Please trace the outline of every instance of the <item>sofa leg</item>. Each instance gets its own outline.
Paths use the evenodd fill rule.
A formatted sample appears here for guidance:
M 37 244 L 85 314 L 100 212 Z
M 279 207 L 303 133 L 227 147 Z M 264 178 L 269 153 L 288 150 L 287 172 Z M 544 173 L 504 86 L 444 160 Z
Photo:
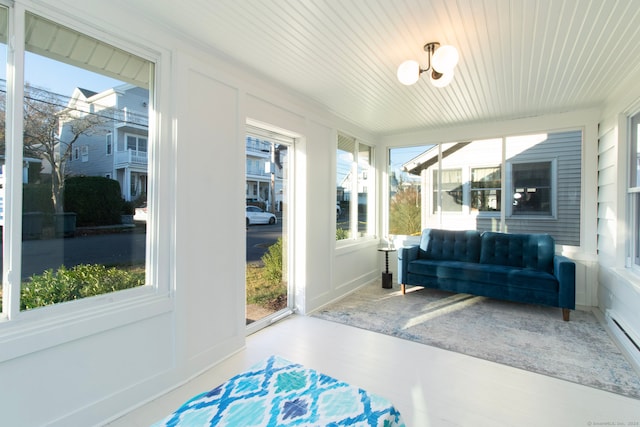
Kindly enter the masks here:
M 566 308 L 562 308 L 562 312 L 563 320 L 565 321 L 569 321 L 570 319 L 570 309 Z
M 406 292 L 405 284 L 401 284 L 401 292 L 404 296 Z

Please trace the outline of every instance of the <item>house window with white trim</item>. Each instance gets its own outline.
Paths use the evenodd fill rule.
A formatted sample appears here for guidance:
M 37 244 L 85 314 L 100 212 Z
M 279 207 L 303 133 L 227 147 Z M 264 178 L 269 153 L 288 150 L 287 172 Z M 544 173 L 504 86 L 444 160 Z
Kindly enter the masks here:
M 552 206 L 553 201 L 552 196 L 552 161 L 544 162 L 518 163 L 511 163 L 511 173 L 512 183 L 511 194 L 513 198 L 512 203 L 512 215 L 526 215 L 551 216 L 553 211 Z

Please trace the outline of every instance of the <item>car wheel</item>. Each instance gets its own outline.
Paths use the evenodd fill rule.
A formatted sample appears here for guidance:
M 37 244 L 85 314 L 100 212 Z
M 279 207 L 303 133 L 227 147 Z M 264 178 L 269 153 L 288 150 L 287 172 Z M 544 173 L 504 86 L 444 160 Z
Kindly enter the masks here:
M 276 220 L 275 217 L 271 217 L 269 220 L 269 224 L 275 224 Z
M 250 225 L 250 221 L 249 218 L 246 218 L 246 226 L 249 226 Z

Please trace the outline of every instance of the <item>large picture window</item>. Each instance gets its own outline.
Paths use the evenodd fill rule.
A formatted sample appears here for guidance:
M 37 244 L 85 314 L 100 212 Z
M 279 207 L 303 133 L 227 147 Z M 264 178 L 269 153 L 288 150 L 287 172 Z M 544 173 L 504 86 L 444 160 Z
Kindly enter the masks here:
M 0 184 L 10 184 L 14 192 L 0 192 L 0 202 L 5 214 L 21 218 L 22 230 L 15 230 L 16 221 L 6 222 L 1 219 L 3 252 L 11 251 L 10 264 L 2 266 L 5 272 L 11 270 L 10 282 L 3 283 L 2 296 L 11 295 L 12 299 L 2 298 L 3 314 L 10 318 L 21 312 L 125 289 L 141 287 L 147 284 L 146 233 L 146 191 L 149 174 L 148 162 L 149 114 L 152 102 L 154 63 L 77 31 L 31 13 L 25 13 L 24 75 L 15 77 L 16 82 L 24 81 L 24 97 L 11 106 L 22 113 L 21 123 L 7 122 L 7 132 L 19 131 L 9 147 L 2 143 Z M 129 155 L 119 147 L 130 147 L 127 133 L 135 133 L 135 156 Z M 140 221 L 132 220 L 137 209 L 145 206 L 145 217 Z M 2 137 L 4 137 L 4 116 L 6 105 L 2 99 Z M 3 9 L 4 29 L 0 33 L 6 35 L 6 10 Z M 6 64 L 6 45 L 1 45 L 3 60 Z M 21 189 L 22 198 L 10 198 Z M 14 88 L 6 87 L 8 95 Z
M 442 143 L 438 146 L 425 146 L 420 154 L 413 153 L 402 163 L 404 182 L 419 183 L 420 187 L 413 195 L 420 194 L 421 209 L 397 209 L 397 194 L 402 194 L 399 183 L 390 181 L 390 189 L 396 190 L 389 202 L 390 221 L 388 230 L 407 229 L 392 227 L 392 213 L 411 213 L 411 219 L 402 219 L 405 224 L 415 224 L 420 216 L 420 228 L 474 229 L 515 233 L 547 233 L 553 236 L 557 244 L 578 246 L 580 242 L 582 148 L 582 132 L 578 130 L 515 136 L 478 140 Z M 413 226 L 411 234 L 418 234 Z M 409 201 L 418 199 L 410 196 Z M 395 178 L 398 172 L 389 176 Z

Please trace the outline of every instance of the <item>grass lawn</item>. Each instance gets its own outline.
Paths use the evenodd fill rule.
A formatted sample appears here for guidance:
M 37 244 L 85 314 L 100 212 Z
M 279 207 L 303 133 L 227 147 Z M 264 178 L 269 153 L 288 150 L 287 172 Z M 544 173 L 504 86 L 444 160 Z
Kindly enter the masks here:
M 278 310 L 285 307 L 287 302 L 287 289 L 286 284 L 282 282 L 275 284 L 270 282 L 264 278 L 264 267 L 253 264 L 247 264 L 246 269 L 246 300 L 247 304 L 255 304 L 269 309 Z

